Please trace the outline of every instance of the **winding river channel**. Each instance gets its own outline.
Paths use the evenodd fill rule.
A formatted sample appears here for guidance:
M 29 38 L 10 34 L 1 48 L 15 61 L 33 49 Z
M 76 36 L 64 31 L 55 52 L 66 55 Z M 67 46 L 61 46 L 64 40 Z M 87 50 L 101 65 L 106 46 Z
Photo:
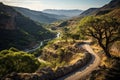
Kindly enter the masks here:
M 45 39 L 47 40 L 40 41 L 40 43 L 35 45 L 35 46 L 32 47 L 32 49 L 26 49 L 23 51 L 28 52 L 33 52 L 43 46 L 45 42 L 52 40 L 53 39 Z M 59 38 L 60 36 L 60 32 L 57 32 L 56 37 L 54 38 Z

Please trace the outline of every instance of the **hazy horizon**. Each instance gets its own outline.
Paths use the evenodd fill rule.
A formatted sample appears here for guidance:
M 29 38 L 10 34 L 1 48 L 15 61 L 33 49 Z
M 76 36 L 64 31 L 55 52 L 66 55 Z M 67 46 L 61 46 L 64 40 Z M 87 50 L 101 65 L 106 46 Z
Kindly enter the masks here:
M 85 10 L 91 8 L 97 8 L 101 7 L 106 4 L 110 2 L 112 0 L 83 0 L 85 1 L 81 0 L 53 0 L 55 1 L 47 0 L 0 0 L 0 2 L 2 2 L 7 5 L 26 8 L 33 10 L 41 11 L 46 9 L 50 9 L 65 10 L 73 10 L 71 9 Z

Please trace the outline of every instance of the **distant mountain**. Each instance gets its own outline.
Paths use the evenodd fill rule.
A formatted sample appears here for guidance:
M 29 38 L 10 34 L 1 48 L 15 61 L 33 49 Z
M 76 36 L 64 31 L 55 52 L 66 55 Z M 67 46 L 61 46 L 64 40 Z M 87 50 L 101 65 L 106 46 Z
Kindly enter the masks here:
M 107 4 L 102 7 L 98 8 L 91 8 L 87 10 L 85 10 L 82 14 L 81 12 L 80 17 L 82 17 L 92 15 L 103 15 L 108 13 L 116 9 L 120 8 L 120 0 L 111 0 L 113 1 L 109 1 L 111 2 Z
M 18 12 L 13 9 L 12 7 L 4 5 L 5 4 L 0 3 L 0 50 L 12 47 L 15 47 L 19 49 L 23 49 L 28 48 L 34 43 L 34 44 L 38 41 L 46 39 L 53 37 L 54 37 L 54 34 L 45 29 L 40 25 L 38 25 L 33 21 L 26 17 L 25 17 Z
M 84 12 L 79 15 L 81 16 L 88 16 L 93 14 L 99 9 L 97 8 L 89 8 L 89 9 L 84 11 Z
M 63 19 L 64 19 L 67 17 L 65 16 L 52 14 L 44 13 L 40 11 L 36 11 L 24 8 L 18 7 L 13 7 L 14 9 L 22 14 L 27 17 L 28 17 L 33 20 L 38 22 L 45 23 L 51 23 L 58 20 Z
M 112 0 L 112 1 L 99 9 L 103 10 L 108 9 L 113 9 L 120 8 L 120 0 Z
M 100 8 L 96 11 L 96 15 L 101 15 L 106 14 L 116 9 L 120 8 L 120 0 L 112 0 L 111 2 Z
M 75 9 L 71 10 L 62 10 L 50 9 L 46 9 L 42 11 L 45 13 L 50 13 L 51 14 L 62 15 L 70 17 L 69 18 L 80 15 L 83 11 L 84 10 L 79 10 Z

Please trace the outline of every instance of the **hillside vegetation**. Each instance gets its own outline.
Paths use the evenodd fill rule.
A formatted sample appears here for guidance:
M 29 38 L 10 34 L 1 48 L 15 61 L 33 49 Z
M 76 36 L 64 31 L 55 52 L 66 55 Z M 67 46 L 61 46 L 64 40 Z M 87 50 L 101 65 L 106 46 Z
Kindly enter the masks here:
M 54 37 L 54 33 L 52 33 L 49 31 L 45 29 L 40 25 L 36 24 L 35 22 L 24 16 L 19 13 L 12 8 L 12 7 L 4 5 L 5 4 L 0 3 L 0 37 L 1 35 L 0 42 L 0 50 L 8 48 L 6 49 L 9 49 L 11 47 L 15 47 L 19 49 L 23 49 L 31 47 L 30 44 L 31 46 L 31 42 L 32 43 L 36 44 L 36 42 L 42 40 L 50 38 L 53 38 Z
M 120 65 L 120 59 L 119 55 L 120 51 L 118 46 L 120 45 L 119 40 L 120 42 L 120 23 L 119 16 L 120 18 L 119 12 L 120 6 L 119 8 L 120 0 L 112 0 L 110 3 L 99 9 L 98 10 L 96 15 L 95 16 L 91 16 L 83 18 L 80 22 L 80 25 L 85 25 L 82 27 L 80 26 L 81 31 L 83 31 L 82 35 L 83 34 L 84 35 L 93 37 L 93 38 L 95 42 L 95 38 L 97 41 L 96 41 L 97 43 L 94 42 L 94 43 L 99 45 L 99 48 L 97 49 L 101 58 L 101 63 L 98 70 L 93 71 L 88 80 L 119 80 L 120 72 L 119 63 Z M 108 55 L 104 55 L 108 52 L 105 52 L 108 50 L 109 55 L 111 55 L 111 57 L 108 57 Z M 105 48 L 108 49 L 105 51 L 104 49 Z M 102 52 L 101 49 L 103 46 L 104 48 L 103 47 Z M 98 47 L 97 45 L 96 47 Z M 96 18 L 98 19 L 95 19 Z M 101 48 L 100 47 L 101 45 Z
M 11 79 L 15 77 L 15 78 L 19 79 L 29 79 L 54 80 L 71 72 L 72 71 L 82 67 L 87 64 L 90 60 L 91 59 L 91 55 L 82 48 L 77 46 L 82 41 L 90 40 L 93 41 L 89 44 L 101 59 L 100 65 L 87 77 L 85 76 L 86 80 L 119 80 L 120 78 L 120 12 L 119 14 L 120 8 L 120 0 L 112 0 L 110 3 L 100 8 L 96 9 L 96 8 L 91 10 L 91 9 L 87 10 L 83 16 L 75 17 L 69 20 L 61 21 L 56 22 L 52 24 L 50 24 L 50 28 L 55 32 L 59 31 L 61 36 L 44 44 L 45 46 L 40 49 L 32 54 L 29 54 L 25 52 L 17 50 L 18 49 L 11 48 L 7 50 L 0 51 L 0 77 L 2 77 L 6 74 L 11 74 L 5 78 L 9 78 Z M 0 36 L 1 36 L 0 43 L 1 49 L 6 48 L 10 48 L 8 47 L 14 46 L 21 49 L 23 48 L 29 47 L 30 43 L 36 44 L 36 42 L 42 40 L 55 37 L 54 36 L 54 34 L 49 31 L 45 29 L 40 25 L 36 25 L 36 23 L 28 18 L 24 17 L 24 16 L 17 12 L 12 8 L 11 7 L 0 4 Z M 33 54 L 40 55 L 37 61 L 33 55 Z M 16 73 L 15 75 L 11 75 L 14 70 Z M 49 25 L 47 27 L 49 30 Z M 21 72 L 25 73 L 27 74 L 21 74 L 23 73 Z
M 48 65 L 51 67 L 55 69 L 57 69 L 57 67 L 61 67 L 70 65 L 74 64 L 79 60 L 84 58 L 85 56 L 85 50 L 81 48 L 75 47 L 75 43 L 71 41 L 66 42 L 65 40 L 52 40 L 54 41 L 50 41 L 47 45 L 47 46 L 44 47 L 42 51 L 42 55 L 39 57 L 45 61 L 49 62 L 51 65 L 52 66 Z
M 93 15 L 92 16 L 88 16 L 89 14 L 83 17 L 84 16 L 74 19 L 65 21 L 60 24 L 58 24 L 57 29 L 61 29 L 66 40 L 67 39 L 72 38 L 73 40 L 78 39 L 92 39 L 93 41 L 94 50 L 99 53 L 98 54 L 102 58 L 100 66 L 98 70 L 93 71 L 88 80 L 119 80 L 120 76 L 120 70 L 119 66 L 120 56 L 119 57 L 120 50 L 118 46 L 120 45 L 119 40 L 120 42 L 120 15 L 119 11 L 120 7 L 120 0 L 112 0 L 110 3 L 94 11 L 89 15 Z M 75 35 L 74 36 L 74 37 L 71 36 Z M 107 54 L 108 52 L 108 56 Z M 95 45 L 97 46 L 94 46 Z M 109 56 L 111 57 L 108 57 Z
M 3 79 L 1 78 L 8 74 L 10 74 L 14 72 L 20 73 L 24 73 L 28 72 L 29 73 L 34 72 L 38 69 L 40 64 L 36 58 L 35 60 L 35 57 L 31 54 L 26 53 L 22 51 L 20 51 L 14 48 L 10 48 L 9 50 L 4 50 L 0 51 L 0 79 Z

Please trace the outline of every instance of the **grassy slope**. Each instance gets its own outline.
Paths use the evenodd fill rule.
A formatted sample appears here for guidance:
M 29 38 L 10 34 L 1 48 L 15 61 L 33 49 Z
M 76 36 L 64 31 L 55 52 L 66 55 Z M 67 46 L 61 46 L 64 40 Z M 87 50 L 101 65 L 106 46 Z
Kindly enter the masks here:
M 45 47 L 44 48 L 42 52 L 41 59 L 45 60 L 46 61 L 52 65 L 49 65 L 50 67 L 55 68 L 62 66 L 75 64 L 78 60 L 83 59 L 84 55 L 84 53 L 83 55 L 84 50 L 82 51 L 81 49 L 81 51 L 77 48 L 75 48 L 74 43 L 75 42 L 69 41 L 70 42 L 66 42 L 63 40 L 56 40 L 49 42 L 47 46 Z

